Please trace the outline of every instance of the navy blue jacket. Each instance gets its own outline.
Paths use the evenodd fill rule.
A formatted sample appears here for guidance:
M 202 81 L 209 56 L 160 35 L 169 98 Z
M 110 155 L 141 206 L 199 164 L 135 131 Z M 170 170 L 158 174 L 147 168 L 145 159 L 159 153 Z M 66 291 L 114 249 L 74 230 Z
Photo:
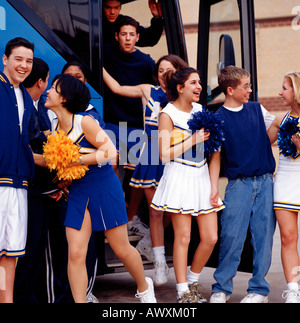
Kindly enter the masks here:
M 34 162 L 32 152 L 29 145 L 29 138 L 28 127 L 30 119 L 35 110 L 31 97 L 22 84 L 20 84 L 20 89 L 22 90 L 24 102 L 24 113 L 22 127 L 22 135 L 20 131 L 18 109 L 14 88 L 4 74 L 0 72 L 0 186 L 8 186 L 18 188 L 28 188 L 28 181 L 34 176 Z

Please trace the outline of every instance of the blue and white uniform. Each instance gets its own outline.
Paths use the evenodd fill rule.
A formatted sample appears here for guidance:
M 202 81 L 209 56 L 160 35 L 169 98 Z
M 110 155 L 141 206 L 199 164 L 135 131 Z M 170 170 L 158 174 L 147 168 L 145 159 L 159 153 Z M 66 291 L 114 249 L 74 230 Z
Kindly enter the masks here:
M 151 91 L 150 98 L 147 104 L 144 108 L 144 132 L 147 137 L 147 140 L 143 148 L 138 164 L 135 169 L 130 182 L 130 186 L 138 188 L 156 188 L 163 174 L 164 166 L 161 162 L 159 155 L 158 138 L 158 116 L 163 107 L 166 105 L 167 101 L 166 95 L 160 87 L 151 86 Z
M 88 170 L 83 178 L 73 181 L 71 185 L 69 194 L 67 212 L 64 224 L 66 226 L 80 230 L 84 219 L 86 207 L 88 207 L 90 213 L 93 231 L 105 231 L 127 223 L 128 222 L 126 208 L 121 184 L 114 171 L 111 165 L 106 164 L 104 165 L 90 165 Z M 94 152 L 97 149 L 89 143 L 85 137 L 82 129 L 81 122 L 83 117 L 89 115 L 86 113 L 74 114 L 72 120 L 72 126 L 66 135 L 80 146 L 80 152 L 82 155 Z M 53 129 L 57 128 L 57 119 L 55 119 Z
M 300 212 L 300 195 L 299 191 L 300 171 L 300 153 L 294 158 L 290 156 L 285 157 L 282 153 L 281 155 L 280 153 L 278 170 L 275 177 L 274 188 L 274 208 L 278 210 L 284 210 L 291 211 Z M 281 124 L 281 126 L 290 118 L 294 118 L 299 119 L 299 117 L 295 117 L 289 112 L 284 118 Z
M 211 190 L 211 184 L 207 162 L 202 149 L 196 150 L 192 148 L 174 160 L 165 165 L 164 172 L 152 201 L 151 207 L 155 209 L 174 213 L 189 214 L 196 216 L 209 213 L 220 210 L 224 208 L 222 201 L 218 200 L 221 207 L 215 209 L 211 204 L 210 200 Z M 164 108 L 163 112 L 169 115 L 173 122 L 174 127 L 171 140 L 171 145 L 174 146 L 182 143 L 191 137 L 192 133 L 187 124 L 192 114 L 202 110 L 202 106 L 198 104 L 194 104 L 191 113 L 187 113 L 179 110 L 172 104 L 170 103 Z
M 28 218 L 27 205 L 27 193 L 29 180 L 33 178 L 34 172 L 34 162 L 32 152 L 29 146 L 29 124 L 35 110 L 31 97 L 22 84 L 15 90 L 4 73 L 0 73 L 0 110 L 1 114 L 0 123 L 0 194 L 1 198 L 0 217 L 0 257 L 4 256 L 9 257 L 19 257 L 25 255 L 25 249 L 27 233 L 27 222 Z

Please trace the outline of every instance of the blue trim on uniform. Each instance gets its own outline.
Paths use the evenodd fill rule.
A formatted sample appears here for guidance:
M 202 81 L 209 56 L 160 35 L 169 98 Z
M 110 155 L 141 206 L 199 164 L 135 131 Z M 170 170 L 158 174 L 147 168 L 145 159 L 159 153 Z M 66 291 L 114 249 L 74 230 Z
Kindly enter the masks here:
M 288 203 L 289 202 L 274 201 L 274 209 L 277 210 L 286 210 L 294 212 L 300 212 L 300 204 Z

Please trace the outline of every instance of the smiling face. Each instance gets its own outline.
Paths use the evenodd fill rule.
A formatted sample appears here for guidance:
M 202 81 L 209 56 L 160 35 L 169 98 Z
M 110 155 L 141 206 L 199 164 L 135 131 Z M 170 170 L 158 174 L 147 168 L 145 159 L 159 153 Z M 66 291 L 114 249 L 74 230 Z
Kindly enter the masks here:
M 54 108 L 60 107 L 62 106 L 63 98 L 59 92 L 60 90 L 59 85 L 57 89 L 56 87 L 57 81 L 55 81 L 52 86 L 47 92 L 47 98 L 45 103 L 45 107 L 51 110 L 56 109 Z
M 232 97 L 234 101 L 241 105 L 249 102 L 250 95 L 252 92 L 250 80 L 250 77 L 243 77 L 240 82 L 240 83 L 237 87 L 233 88 L 231 88 Z
M 122 26 L 119 33 L 116 33 L 116 39 L 119 43 L 119 47 L 122 52 L 129 54 L 135 52 L 135 46 L 139 39 L 139 35 L 135 27 L 130 25 L 125 25 L 123 26 Z
M 293 106 L 293 105 L 295 101 L 295 95 L 294 90 L 292 84 L 292 82 L 290 78 L 285 78 L 282 86 L 282 90 L 279 93 L 280 96 L 283 102 L 284 106 Z
M 31 73 L 33 62 L 33 52 L 32 50 L 22 46 L 13 49 L 9 57 L 3 55 L 4 74 L 6 75 L 10 82 L 15 88 L 19 87 L 19 84 L 23 82 L 27 76 Z
M 202 89 L 200 78 L 198 73 L 191 73 L 189 77 L 182 87 L 182 85 L 178 85 L 178 90 L 179 96 L 189 103 L 195 102 L 199 102 L 200 96 Z

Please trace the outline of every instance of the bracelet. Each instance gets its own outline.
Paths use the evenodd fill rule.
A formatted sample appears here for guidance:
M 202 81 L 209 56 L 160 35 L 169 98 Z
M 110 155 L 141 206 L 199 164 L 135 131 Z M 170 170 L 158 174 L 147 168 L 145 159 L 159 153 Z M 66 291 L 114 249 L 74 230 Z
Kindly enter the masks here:
M 82 156 L 79 157 L 80 163 L 83 167 L 84 163 L 82 159 Z

